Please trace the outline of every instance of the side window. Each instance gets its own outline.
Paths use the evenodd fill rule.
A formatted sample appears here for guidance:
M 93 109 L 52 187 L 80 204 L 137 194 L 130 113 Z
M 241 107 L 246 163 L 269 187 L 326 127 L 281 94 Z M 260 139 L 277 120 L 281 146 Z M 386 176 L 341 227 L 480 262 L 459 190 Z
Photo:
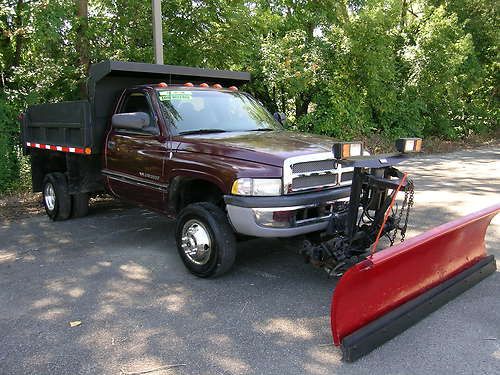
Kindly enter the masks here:
M 131 93 L 125 100 L 121 108 L 120 113 L 144 112 L 148 114 L 151 122 L 151 126 L 145 130 L 150 133 L 158 134 L 159 130 L 157 124 L 155 123 L 153 113 L 147 97 L 141 93 Z

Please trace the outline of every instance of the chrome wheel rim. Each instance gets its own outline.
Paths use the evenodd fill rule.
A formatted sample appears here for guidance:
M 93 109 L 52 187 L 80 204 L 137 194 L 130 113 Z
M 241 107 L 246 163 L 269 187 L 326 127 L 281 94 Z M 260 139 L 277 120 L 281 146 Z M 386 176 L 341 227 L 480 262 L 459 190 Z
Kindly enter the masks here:
M 204 265 L 209 261 L 212 249 L 210 235 L 207 229 L 199 220 L 191 219 L 185 223 L 182 229 L 181 248 L 188 259 L 195 264 L 200 265 Z
M 52 183 L 47 183 L 44 190 L 44 198 L 46 206 L 52 212 L 55 208 L 55 203 L 56 199 L 54 187 L 53 187 Z

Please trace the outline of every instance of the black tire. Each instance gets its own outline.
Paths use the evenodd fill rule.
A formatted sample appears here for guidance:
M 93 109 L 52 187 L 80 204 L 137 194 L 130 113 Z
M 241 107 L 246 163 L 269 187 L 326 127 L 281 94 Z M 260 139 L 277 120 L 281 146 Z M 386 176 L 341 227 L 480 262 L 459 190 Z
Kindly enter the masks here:
M 236 242 L 234 233 L 228 221 L 226 214 L 218 207 L 211 203 L 202 202 L 191 204 L 186 207 L 181 211 L 176 224 L 176 241 L 179 254 L 183 262 L 190 272 L 199 277 L 206 278 L 219 276 L 229 271 L 235 262 L 236 254 Z M 189 222 L 200 223 L 208 233 L 211 243 L 208 259 L 205 264 L 196 264 L 184 251 L 182 245 L 182 239 L 184 226 Z
M 68 219 L 71 213 L 71 198 L 68 192 L 68 186 L 66 177 L 63 173 L 55 172 L 46 175 L 43 182 L 43 187 L 42 191 L 45 210 L 50 219 L 56 221 L 60 221 Z M 47 195 L 50 195 L 49 184 L 52 188 L 54 198 L 52 204 L 49 205 Z
M 87 193 L 81 193 L 79 194 L 75 194 L 71 196 L 72 202 L 72 212 L 71 216 L 74 218 L 79 218 L 83 217 L 87 215 L 89 210 L 89 194 Z

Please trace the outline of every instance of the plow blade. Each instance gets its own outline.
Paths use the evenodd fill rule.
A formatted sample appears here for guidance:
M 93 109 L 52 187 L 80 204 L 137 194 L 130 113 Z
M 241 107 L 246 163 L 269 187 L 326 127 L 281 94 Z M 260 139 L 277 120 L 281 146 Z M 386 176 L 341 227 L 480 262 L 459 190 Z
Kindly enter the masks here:
M 382 250 L 351 268 L 341 278 L 334 291 L 331 309 L 331 325 L 335 345 L 340 346 L 343 353 L 343 361 L 352 362 L 394 337 L 489 275 L 496 271 L 495 257 L 486 255 L 484 240 L 487 228 L 491 220 L 500 210 L 500 203 L 494 206 L 432 229 L 399 245 Z

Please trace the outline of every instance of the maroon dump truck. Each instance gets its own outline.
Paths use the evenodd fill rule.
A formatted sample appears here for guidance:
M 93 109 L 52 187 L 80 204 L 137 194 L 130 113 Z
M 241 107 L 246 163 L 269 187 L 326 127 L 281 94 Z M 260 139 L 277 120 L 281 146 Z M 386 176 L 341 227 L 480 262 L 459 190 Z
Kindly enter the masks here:
M 55 221 L 87 215 L 90 194 L 105 191 L 117 198 L 135 203 L 177 219 L 176 239 L 181 257 L 190 271 L 199 276 L 219 275 L 228 270 L 235 260 L 236 235 L 259 237 L 290 237 L 324 230 L 333 211 L 344 206 L 350 190 L 352 170 L 334 164 L 331 138 L 283 130 L 283 116 L 270 114 L 257 100 L 236 88 L 250 80 L 250 75 L 246 73 L 171 66 L 108 61 L 91 66 L 88 84 L 88 100 L 31 106 L 25 113 L 22 121 L 23 147 L 31 157 L 33 190 L 42 192 L 47 215 Z
M 256 99 L 237 88 L 251 79 L 247 73 L 136 63 L 105 62 L 91 66 L 87 100 L 31 106 L 21 117 L 22 144 L 31 161 L 33 191 L 42 192 L 47 215 L 54 221 L 87 215 L 90 195 L 104 192 L 175 218 L 177 249 L 186 267 L 199 277 L 218 276 L 229 270 L 235 261 L 237 239 L 252 237 L 305 237 L 299 251 L 309 263 L 340 279 L 332 298 L 331 324 L 334 343 L 342 348 L 345 360 L 353 362 L 495 271 L 496 260 L 485 252 L 484 237 L 489 221 L 500 209 L 499 205 L 436 228 L 404 243 L 378 251 L 379 238 L 386 237 L 393 246 L 397 234 L 404 238 L 413 201 L 413 183 L 411 177 L 394 167 L 422 147 L 421 138 L 403 138 L 396 141 L 396 153 L 370 156 L 359 142 L 340 142 L 326 137 L 285 131 L 283 114 L 271 115 Z

